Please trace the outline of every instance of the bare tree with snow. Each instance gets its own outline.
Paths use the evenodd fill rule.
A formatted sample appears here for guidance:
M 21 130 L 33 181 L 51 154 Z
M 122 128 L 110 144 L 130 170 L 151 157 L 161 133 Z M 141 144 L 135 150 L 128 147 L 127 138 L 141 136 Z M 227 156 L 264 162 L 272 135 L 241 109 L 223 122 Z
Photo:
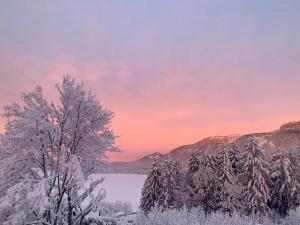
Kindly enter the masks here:
M 0 211 L 5 212 L 2 216 L 4 224 L 44 224 L 48 225 L 69 224 L 80 224 L 91 211 L 96 209 L 104 196 L 104 192 L 93 193 L 94 188 L 100 184 L 101 180 L 90 182 L 90 186 L 83 191 L 79 192 L 87 178 L 100 164 L 105 152 L 118 150 L 113 146 L 115 136 L 109 128 L 113 113 L 102 106 L 95 96 L 86 90 L 83 84 L 78 84 L 69 76 L 64 76 L 62 84 L 56 86 L 59 96 L 59 102 L 50 102 L 45 98 L 41 87 L 37 87 L 34 91 L 22 94 L 22 105 L 14 104 L 5 107 L 5 115 L 8 121 L 6 125 L 6 131 L 1 143 L 5 156 L 1 162 L 1 182 L 7 183 L 2 190 L 3 194 L 0 200 Z

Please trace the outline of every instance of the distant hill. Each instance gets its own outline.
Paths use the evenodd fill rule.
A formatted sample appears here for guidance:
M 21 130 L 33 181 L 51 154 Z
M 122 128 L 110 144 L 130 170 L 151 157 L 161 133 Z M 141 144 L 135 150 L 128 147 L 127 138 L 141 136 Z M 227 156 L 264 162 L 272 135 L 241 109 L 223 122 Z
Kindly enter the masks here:
M 143 157 L 137 160 L 129 162 L 106 162 L 103 166 L 98 172 L 101 173 L 125 173 L 146 174 L 150 168 L 153 161 L 156 159 L 162 162 L 166 160 L 170 160 L 179 161 L 185 170 L 187 168 L 188 160 L 193 153 L 201 155 L 204 151 L 217 151 L 221 144 L 228 145 L 234 143 L 242 150 L 246 140 L 250 136 L 255 136 L 259 141 L 261 145 L 265 150 L 267 155 L 269 155 L 279 146 L 289 149 L 299 147 L 300 141 L 300 122 L 291 122 L 281 126 L 279 129 L 271 132 L 257 133 L 248 134 L 244 135 L 235 135 L 221 136 L 209 137 L 202 140 L 196 143 L 189 145 L 185 145 L 177 148 L 169 152 L 170 153 L 162 154 L 157 152 Z

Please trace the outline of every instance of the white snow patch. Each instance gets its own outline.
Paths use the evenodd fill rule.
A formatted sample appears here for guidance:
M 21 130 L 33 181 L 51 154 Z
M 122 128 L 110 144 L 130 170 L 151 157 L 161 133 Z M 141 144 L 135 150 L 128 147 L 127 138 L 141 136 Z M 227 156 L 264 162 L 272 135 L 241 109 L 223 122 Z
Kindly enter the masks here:
M 260 147 L 261 147 L 268 142 L 267 140 L 259 137 L 254 137 Z

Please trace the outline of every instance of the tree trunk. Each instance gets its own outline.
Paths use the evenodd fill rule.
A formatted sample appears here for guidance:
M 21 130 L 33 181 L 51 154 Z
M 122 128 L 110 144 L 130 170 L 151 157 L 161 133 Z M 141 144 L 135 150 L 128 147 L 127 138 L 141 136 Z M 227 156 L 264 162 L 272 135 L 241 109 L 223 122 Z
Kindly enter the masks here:
M 73 207 L 71 201 L 70 192 L 68 192 L 68 225 L 73 225 Z

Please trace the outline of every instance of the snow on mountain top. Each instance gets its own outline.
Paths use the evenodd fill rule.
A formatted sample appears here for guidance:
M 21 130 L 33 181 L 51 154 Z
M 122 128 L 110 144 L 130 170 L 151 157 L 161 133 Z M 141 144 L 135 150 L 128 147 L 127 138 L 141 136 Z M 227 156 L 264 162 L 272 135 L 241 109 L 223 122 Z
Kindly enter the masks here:
M 281 132 L 300 132 L 300 121 L 292 121 L 294 122 L 290 122 L 282 125 L 279 130 Z
M 237 134 L 233 134 L 229 135 L 223 136 L 218 135 L 220 136 L 214 136 L 206 138 L 209 140 L 223 140 L 225 139 L 231 141 L 229 142 L 233 141 L 238 138 L 242 136 L 243 135 Z
M 257 142 L 260 147 L 261 145 L 261 147 L 267 143 L 268 143 L 268 141 L 265 139 L 258 137 L 254 137 Z M 269 142 L 271 143 L 274 145 L 271 141 Z
M 155 152 L 155 153 L 144 156 L 143 158 L 156 159 L 160 158 L 162 155 L 161 153 L 157 152 Z

